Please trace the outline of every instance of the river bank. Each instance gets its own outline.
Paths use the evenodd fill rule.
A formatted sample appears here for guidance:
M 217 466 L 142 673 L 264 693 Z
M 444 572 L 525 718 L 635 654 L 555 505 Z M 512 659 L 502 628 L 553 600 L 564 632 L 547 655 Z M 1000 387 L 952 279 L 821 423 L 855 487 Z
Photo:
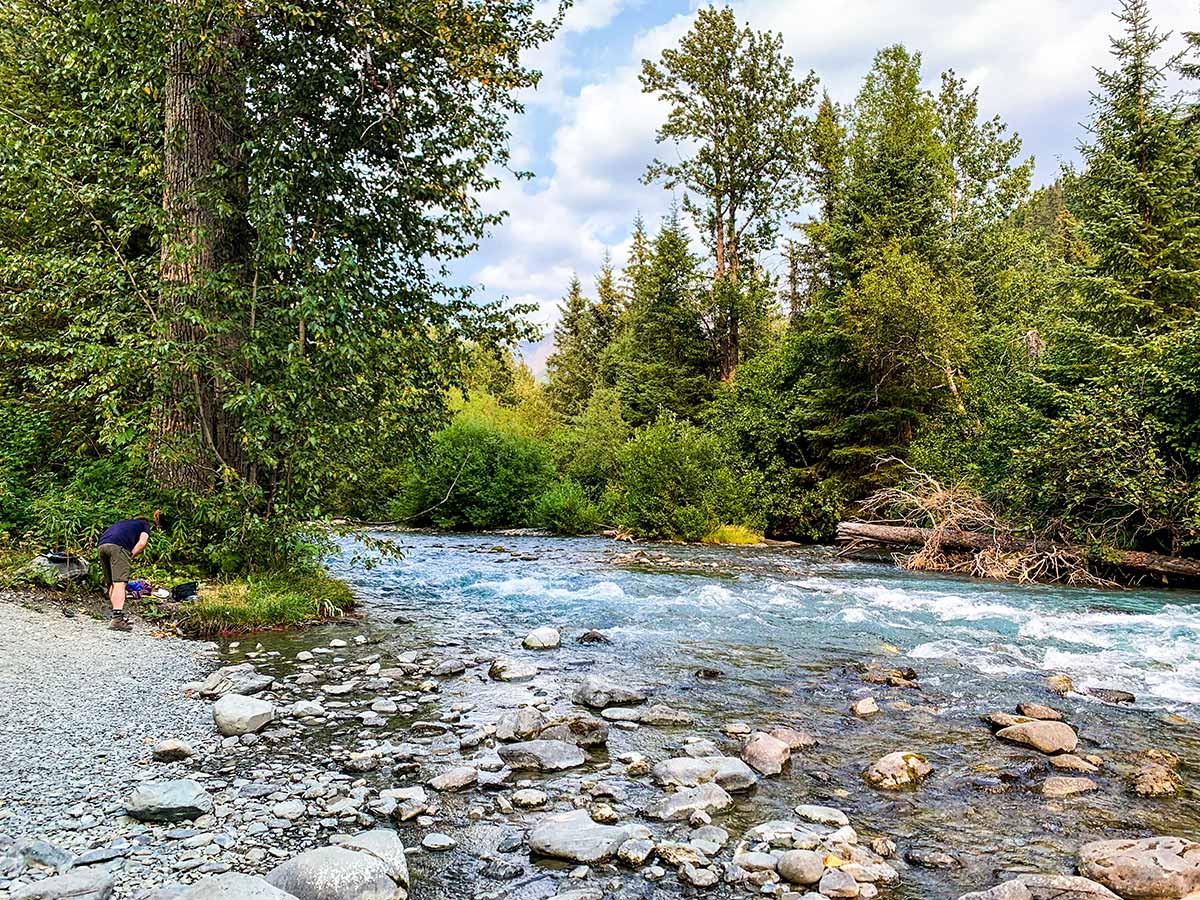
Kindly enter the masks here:
M 394 828 L 409 851 L 413 897 L 542 900 L 574 889 L 613 898 L 689 896 L 711 878 L 716 896 L 801 895 L 810 889 L 780 876 L 783 845 L 819 848 L 822 868 L 849 874 L 854 886 L 830 874 L 829 895 L 953 898 L 1029 872 L 1071 874 L 1083 846 L 1098 838 L 1197 833 L 1197 732 L 1184 703 L 1146 694 L 1129 705 L 1107 704 L 1081 690 L 1059 696 L 1038 676 L 982 675 L 941 656 L 913 656 L 914 636 L 884 641 L 859 620 L 850 639 L 826 620 L 822 647 L 789 622 L 778 582 L 846 576 L 857 591 L 879 590 L 882 572 L 806 555 L 769 555 L 777 583 L 726 562 L 721 573 L 702 564 L 721 560 L 684 547 L 672 551 L 696 573 L 638 571 L 613 565 L 612 546 L 535 538 L 411 536 L 406 557 L 381 573 L 345 562 L 340 573 L 355 585 L 366 619 L 360 628 L 331 627 L 224 642 L 216 649 L 135 632 L 136 657 L 156 649 L 178 657 L 155 683 L 150 705 L 178 712 L 145 720 L 143 701 L 124 706 L 143 743 L 120 745 L 111 780 L 94 783 L 82 768 L 72 803 L 96 821 L 64 815 L 68 798 L 41 812 L 41 786 L 6 801 L 0 833 L 40 837 L 73 853 L 110 853 L 118 898 L 148 895 L 155 886 L 222 870 L 268 874 L 279 862 L 357 831 Z M 88 656 L 119 645 L 93 621 L 34 621 L 14 632 L 30 658 L 3 676 L 9 704 L 41 708 L 39 690 L 24 697 L 12 683 L 38 684 L 43 666 L 73 672 L 77 685 L 50 684 L 54 696 L 86 696 Z M 273 720 L 243 737 L 221 738 L 212 726 L 212 699 L 195 696 L 208 670 L 249 664 L 262 678 L 230 681 L 273 707 Z M 193 778 L 213 800 L 213 810 L 186 824 L 138 823 L 122 815 L 137 782 Z M 1017 701 L 1061 710 L 1079 745 L 1073 754 L 1049 754 L 996 737 L 979 715 L 1016 712 Z M 863 772 L 895 751 L 918 753 L 933 769 L 901 791 L 869 786 Z M 55 745 L 95 747 L 105 731 L 62 728 L 53 714 L 40 753 L 53 760 Z M 591 677 L 648 697 L 605 713 L 580 687 Z M 1173 797 L 1141 797 L 1134 779 L 1159 760 L 1170 763 Z M 152 762 L 153 741 L 182 736 L 196 752 L 183 762 Z M 911 614 L 917 587 L 910 579 L 886 597 L 892 620 Z M 522 645 L 537 625 L 559 630 L 560 646 L 539 651 Z M 740 759 L 754 730 L 781 737 L 787 749 L 757 738 L 759 771 Z M 0 625 L 7 633 L 14 607 L 0 603 Z M 563 741 L 552 746 L 520 747 L 522 738 Z M 82 652 L 71 666 L 41 661 Z M 19 772 L 19 756 L 9 755 L 2 770 Z M 941 628 L 963 642 L 961 628 L 943 621 Z M 97 628 L 95 646 L 75 632 Z M 552 820 L 581 808 L 591 816 Z M 576 858 L 548 863 L 545 851 Z

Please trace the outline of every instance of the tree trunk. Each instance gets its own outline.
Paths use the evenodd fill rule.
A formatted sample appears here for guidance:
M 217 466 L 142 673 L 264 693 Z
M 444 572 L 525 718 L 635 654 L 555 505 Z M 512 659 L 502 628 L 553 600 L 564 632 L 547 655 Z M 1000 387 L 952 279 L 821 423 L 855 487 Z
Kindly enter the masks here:
M 226 319 L 218 291 L 229 291 L 215 276 L 237 276 L 248 246 L 245 212 L 247 194 L 238 126 L 241 122 L 242 90 L 232 63 L 246 46 L 246 30 L 237 27 L 217 36 L 218 45 L 227 51 L 199 59 L 196 38 L 184 24 L 171 48 L 165 87 L 164 208 L 166 224 L 160 259 L 162 336 L 173 350 L 159 394 L 158 411 L 150 457 L 152 472 L 163 487 L 201 492 L 211 489 L 219 479 L 245 474 L 246 462 L 241 447 L 239 423 L 224 410 L 224 389 L 242 337 L 233 332 L 211 337 L 202 322 Z M 191 0 L 174 0 L 181 24 L 191 16 Z M 217 215 L 218 203 L 236 210 L 233 215 Z

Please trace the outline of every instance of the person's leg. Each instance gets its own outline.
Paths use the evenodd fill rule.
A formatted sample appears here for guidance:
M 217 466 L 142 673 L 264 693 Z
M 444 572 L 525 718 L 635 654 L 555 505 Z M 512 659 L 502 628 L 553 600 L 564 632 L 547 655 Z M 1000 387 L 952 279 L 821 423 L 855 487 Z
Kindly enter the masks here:
M 130 630 L 130 625 L 124 613 L 127 583 L 131 573 L 131 559 L 128 553 L 122 548 L 109 545 L 104 545 L 107 558 L 106 573 L 112 577 L 109 598 L 112 609 L 112 629 L 120 631 Z

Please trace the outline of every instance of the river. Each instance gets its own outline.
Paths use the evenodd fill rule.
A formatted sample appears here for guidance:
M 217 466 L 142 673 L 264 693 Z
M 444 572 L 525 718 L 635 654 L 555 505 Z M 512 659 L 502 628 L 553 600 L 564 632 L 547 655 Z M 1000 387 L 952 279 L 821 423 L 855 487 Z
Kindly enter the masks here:
M 824 548 L 650 547 L 674 564 L 627 562 L 632 547 L 597 538 L 562 539 L 531 535 L 457 535 L 408 533 L 383 535 L 402 545 L 402 555 L 369 565 L 358 559 L 361 547 L 348 538 L 334 566 L 359 595 L 368 628 L 394 650 L 435 647 L 482 655 L 503 653 L 535 661 L 544 669 L 530 688 L 473 678 L 449 692 L 481 724 L 530 697 L 559 702 L 584 672 L 603 672 L 654 688 L 656 699 L 693 713 L 698 725 L 686 732 L 731 742 L 722 732 L 731 722 L 802 727 L 819 739 L 817 748 L 797 754 L 783 776 L 766 780 L 725 819 L 729 830 L 786 815 L 796 803 L 827 803 L 846 809 L 859 832 L 892 836 L 902 850 L 949 849 L 963 864 L 949 871 L 900 866 L 903 882 L 890 896 L 949 898 L 991 885 L 1010 872 L 1070 872 L 1079 843 L 1102 836 L 1200 832 L 1200 599 L 1198 593 L 1019 586 L 905 572 L 884 565 L 847 560 Z M 977 717 L 1023 701 L 1048 703 L 1063 711 L 1080 735 L 1080 752 L 1104 757 L 1098 792 L 1063 800 L 1046 799 L 1036 790 L 1049 773 L 1043 756 L 1000 743 Z M 1162 746 L 1181 756 L 1184 795 L 1151 801 L 1133 796 L 1123 779 L 1139 750 Z M 914 792 L 879 792 L 864 785 L 861 772 L 872 761 L 893 750 L 917 750 L 935 766 L 934 773 Z M 612 729 L 609 757 L 630 749 L 663 759 L 681 744 L 679 729 Z M 863 666 L 915 669 L 919 688 L 895 688 L 863 683 Z M 547 654 L 520 650 L 520 638 L 542 624 L 563 630 L 563 647 Z M 1088 687 L 1119 688 L 1137 695 L 1133 705 L 1110 705 L 1081 693 Z M 864 720 L 849 715 L 849 704 L 869 694 L 878 700 L 882 713 Z M 1047 674 L 1070 675 L 1078 691 L 1060 699 L 1044 687 Z M 579 645 L 573 639 L 589 628 L 603 631 L 611 643 Z M 433 896 L 455 895 L 448 881 Z M 636 896 L 661 896 L 643 884 Z

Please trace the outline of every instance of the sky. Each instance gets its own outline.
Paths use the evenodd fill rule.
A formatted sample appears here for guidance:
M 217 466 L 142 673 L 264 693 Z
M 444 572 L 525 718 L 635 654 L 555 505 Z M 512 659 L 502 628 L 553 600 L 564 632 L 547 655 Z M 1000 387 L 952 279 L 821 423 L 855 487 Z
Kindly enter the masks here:
M 589 292 L 606 250 L 620 267 L 628 249 L 633 216 L 639 212 L 654 228 L 672 200 L 660 184 L 644 185 L 640 179 L 649 160 L 663 153 L 654 138 L 667 110 L 656 98 L 642 93 L 638 79 L 641 62 L 678 43 L 701 4 L 687 0 L 576 0 L 554 41 L 528 54 L 528 64 L 544 73 L 538 87 L 521 95 L 527 112 L 512 122 L 513 169 L 533 171 L 535 178 L 520 182 L 510 177 L 484 201 L 488 208 L 508 210 L 508 219 L 486 239 L 479 250 L 454 267 L 458 280 L 475 285 L 481 298 L 536 304 L 534 319 L 548 334 L 572 275 L 577 273 Z M 1116 0 L 735 0 L 730 4 L 740 20 L 757 29 L 780 32 L 800 74 L 814 69 L 835 102 L 851 103 L 877 49 L 898 42 L 922 53 L 924 84 L 933 89 L 949 67 L 979 89 L 982 115 L 1000 115 L 1023 139 L 1023 155 L 1036 157 L 1034 185 L 1053 181 L 1064 162 L 1074 162 L 1088 116 L 1089 93 L 1095 86 L 1095 66 L 1107 66 Z M 1200 0 L 1150 0 L 1157 27 L 1176 32 L 1200 29 Z M 521 348 L 534 373 L 543 372 L 550 340 Z M 544 0 L 543 17 L 553 15 L 553 2 Z

